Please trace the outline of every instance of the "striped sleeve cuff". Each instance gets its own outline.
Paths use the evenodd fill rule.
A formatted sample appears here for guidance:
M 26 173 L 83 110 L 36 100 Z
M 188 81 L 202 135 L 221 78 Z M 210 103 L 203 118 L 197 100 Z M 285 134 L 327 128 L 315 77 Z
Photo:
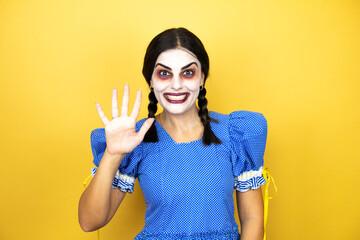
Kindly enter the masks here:
M 251 189 L 256 189 L 260 187 L 262 185 L 266 183 L 266 181 L 263 176 L 262 174 L 263 170 L 261 166 L 258 170 L 252 170 L 244 172 L 238 176 L 234 176 L 234 189 L 241 192 L 245 192 Z
M 133 193 L 134 191 L 135 177 L 131 177 L 124 174 L 121 174 L 119 170 L 117 170 L 117 171 L 112 184 L 112 188 L 118 188 L 122 191 L 125 192 Z M 91 172 L 93 178 L 97 170 L 97 168 L 93 167 L 95 168 L 91 168 Z

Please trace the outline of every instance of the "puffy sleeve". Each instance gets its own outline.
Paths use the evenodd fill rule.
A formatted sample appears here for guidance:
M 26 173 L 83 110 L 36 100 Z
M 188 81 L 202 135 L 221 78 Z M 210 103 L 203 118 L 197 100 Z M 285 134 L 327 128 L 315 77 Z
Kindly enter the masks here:
M 120 166 L 116 173 L 112 184 L 112 188 L 118 188 L 122 191 L 132 193 L 134 189 L 135 178 L 137 177 L 137 170 L 138 162 L 140 161 L 142 152 L 141 149 L 141 143 L 130 153 L 127 154 L 121 162 Z M 104 128 L 100 128 L 92 131 L 91 134 L 91 145 L 93 156 L 93 163 L 97 166 L 91 169 L 92 176 L 94 176 L 106 149 L 106 143 L 105 132 Z
M 256 189 L 265 184 L 265 180 L 262 174 L 264 162 L 263 159 L 265 149 L 267 134 L 267 123 L 265 117 L 260 113 L 246 111 L 232 112 L 229 117 L 229 131 L 231 154 L 231 159 L 233 167 L 234 181 L 234 187 L 237 191 L 244 192 L 250 189 Z

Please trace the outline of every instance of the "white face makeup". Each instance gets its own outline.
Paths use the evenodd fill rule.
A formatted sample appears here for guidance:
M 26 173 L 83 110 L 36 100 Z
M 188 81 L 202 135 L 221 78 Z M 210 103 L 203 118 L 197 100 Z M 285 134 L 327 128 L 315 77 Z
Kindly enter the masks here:
M 151 84 L 154 90 L 155 95 L 159 103 L 163 108 L 166 111 L 172 114 L 181 114 L 196 108 L 195 104 L 199 94 L 199 88 L 203 83 L 203 76 L 200 63 L 195 55 L 184 49 L 171 49 L 160 53 L 156 62 L 152 77 Z

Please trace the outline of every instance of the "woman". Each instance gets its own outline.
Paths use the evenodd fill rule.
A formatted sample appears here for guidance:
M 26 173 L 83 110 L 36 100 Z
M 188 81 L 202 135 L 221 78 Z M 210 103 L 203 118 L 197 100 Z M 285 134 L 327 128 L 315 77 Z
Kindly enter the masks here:
M 129 86 L 125 85 L 120 114 L 117 105 L 117 90 L 113 89 L 112 100 L 112 120 L 108 120 L 97 102 L 97 109 L 105 128 L 92 131 L 91 139 L 94 161 L 97 167 L 93 169 L 93 179 L 81 197 L 79 204 L 79 221 L 83 231 L 91 231 L 101 228 L 110 221 L 127 193 L 132 192 L 136 176 L 143 191 L 146 205 L 145 227 L 134 239 L 222 239 L 261 240 L 263 233 L 263 210 L 261 186 L 265 181 L 262 176 L 263 156 L 265 148 L 267 129 L 266 121 L 262 114 L 245 111 L 234 112 L 229 115 L 208 112 L 205 85 L 209 69 L 209 59 L 202 43 L 195 35 L 183 28 L 165 30 L 155 37 L 148 46 L 144 61 L 143 74 L 150 87 L 148 118 L 135 123 L 140 110 L 141 90 L 138 91 L 132 112 L 128 117 Z M 234 217 L 233 193 L 235 187 L 241 228 L 241 239 Z M 155 116 L 158 102 L 164 108 L 163 112 Z

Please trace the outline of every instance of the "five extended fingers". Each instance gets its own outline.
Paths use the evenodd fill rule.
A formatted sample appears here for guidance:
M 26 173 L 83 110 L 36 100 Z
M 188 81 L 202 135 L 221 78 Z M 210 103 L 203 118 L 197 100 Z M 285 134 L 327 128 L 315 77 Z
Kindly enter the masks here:
M 124 86 L 124 90 L 121 108 L 121 117 L 127 116 L 128 112 L 129 100 L 129 87 L 127 83 Z M 142 95 L 140 88 L 137 92 L 136 98 L 133 109 L 130 116 L 132 118 L 136 121 L 140 111 Z M 112 118 L 116 118 L 119 117 L 118 102 L 118 95 L 117 90 L 115 87 L 112 92 L 112 105 L 111 110 L 112 114 Z M 101 120 L 102 121 L 104 125 L 106 125 L 110 122 L 103 111 L 101 105 L 98 103 L 96 103 L 96 107 Z M 145 131 L 145 133 L 141 133 L 140 135 L 144 135 L 151 126 L 153 120 L 148 121 L 149 119 L 148 120 L 144 122 L 143 126 L 141 127 L 140 132 Z M 149 124 L 147 123 L 152 122 Z

